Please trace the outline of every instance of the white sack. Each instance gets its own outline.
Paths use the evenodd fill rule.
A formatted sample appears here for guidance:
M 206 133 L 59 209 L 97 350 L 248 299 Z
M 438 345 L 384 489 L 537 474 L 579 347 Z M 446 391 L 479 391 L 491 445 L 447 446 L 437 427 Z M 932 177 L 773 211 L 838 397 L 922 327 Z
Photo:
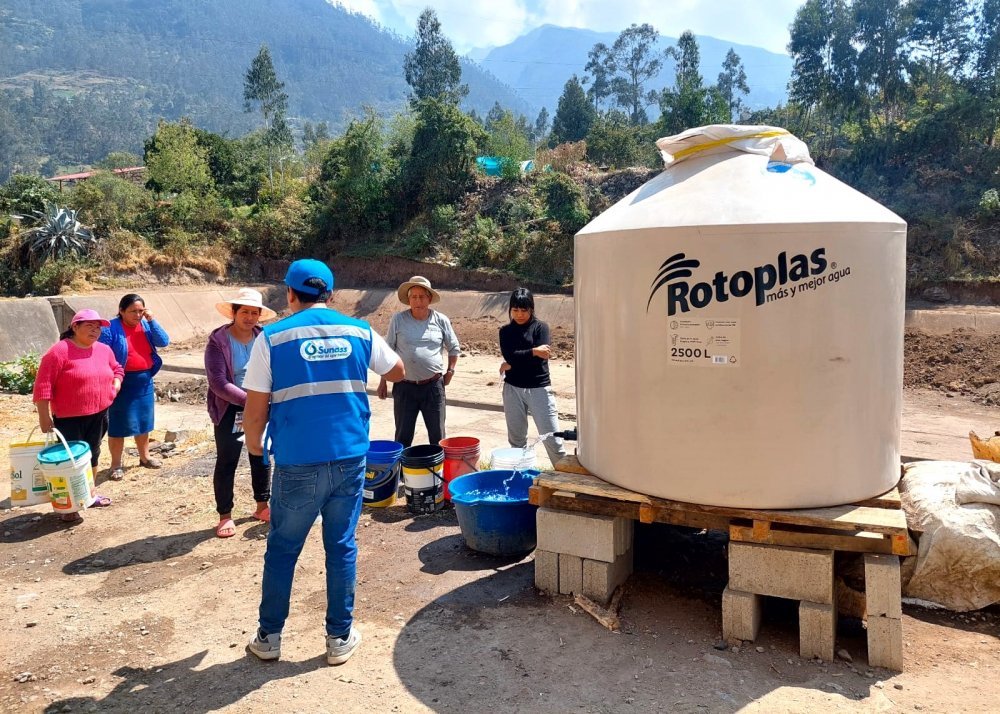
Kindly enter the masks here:
M 1000 601 L 1000 487 L 996 484 L 997 473 L 984 462 L 921 461 L 906 464 L 899 488 L 909 528 L 920 533 L 918 553 L 912 575 L 902 588 L 905 596 L 934 602 L 954 611 L 976 610 Z
M 671 166 L 693 156 L 706 156 L 735 150 L 767 156 L 772 160 L 791 164 L 803 162 L 813 164 L 807 145 L 783 128 L 759 125 L 710 125 L 686 130 L 679 134 L 658 139 L 656 143 L 667 167 Z

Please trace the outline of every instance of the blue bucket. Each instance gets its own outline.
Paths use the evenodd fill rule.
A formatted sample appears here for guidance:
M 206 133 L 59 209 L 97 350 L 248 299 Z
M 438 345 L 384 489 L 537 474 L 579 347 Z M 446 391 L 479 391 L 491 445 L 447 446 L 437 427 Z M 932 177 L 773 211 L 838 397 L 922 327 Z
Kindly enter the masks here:
M 393 441 L 377 440 L 371 441 L 366 458 L 366 470 L 363 491 L 363 504 L 372 507 L 387 507 L 394 504 L 400 476 L 400 457 L 404 448 L 403 444 Z
M 536 546 L 536 507 L 528 502 L 528 490 L 539 471 L 489 470 L 462 475 L 451 482 L 450 491 L 463 536 L 469 548 L 484 553 L 500 556 L 508 556 L 531 551 Z

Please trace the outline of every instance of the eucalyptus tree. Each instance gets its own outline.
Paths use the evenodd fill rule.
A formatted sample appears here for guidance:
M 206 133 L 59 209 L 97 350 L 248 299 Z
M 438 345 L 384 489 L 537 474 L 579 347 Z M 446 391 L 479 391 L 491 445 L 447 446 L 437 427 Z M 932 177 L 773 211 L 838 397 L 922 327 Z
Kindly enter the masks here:
M 931 105 L 937 104 L 942 99 L 943 85 L 950 80 L 958 80 L 963 73 L 973 49 L 973 8 L 964 0 L 911 0 L 906 7 L 908 31 L 907 40 L 913 59 L 912 66 L 921 74 L 928 87 Z
M 456 105 L 468 94 L 468 86 L 461 84 L 461 67 L 457 56 L 450 42 L 441 31 L 441 25 L 434 10 L 428 7 L 420 14 L 417 25 L 417 36 L 414 50 L 405 55 L 403 68 L 406 81 L 412 89 L 411 102 L 415 107 L 421 100 L 434 99 Z
M 741 59 L 734 49 L 730 48 L 723 62 L 722 71 L 718 76 L 716 88 L 727 106 L 730 121 L 741 116 L 746 107 L 741 97 L 748 95 L 750 90 L 747 81 L 747 76 Z

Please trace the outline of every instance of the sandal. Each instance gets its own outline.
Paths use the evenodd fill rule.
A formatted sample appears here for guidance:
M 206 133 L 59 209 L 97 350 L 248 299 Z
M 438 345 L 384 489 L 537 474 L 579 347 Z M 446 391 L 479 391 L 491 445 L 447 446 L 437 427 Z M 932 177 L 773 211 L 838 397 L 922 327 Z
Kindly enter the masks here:
M 228 538 L 234 536 L 236 533 L 236 527 L 232 518 L 225 518 L 220 520 L 220 521 L 216 528 L 216 536 L 220 538 Z
M 92 501 L 88 506 L 92 508 L 99 507 L 109 507 L 112 503 L 112 498 L 99 494 L 95 494 Z
M 142 467 L 152 469 L 158 469 L 162 467 L 162 463 L 160 460 L 151 457 L 150 459 L 146 460 L 140 460 L 139 462 Z
M 269 523 L 270 521 L 270 512 L 269 508 L 266 504 L 263 508 L 260 508 L 254 512 L 253 517 L 262 522 Z
M 111 470 L 109 475 L 109 479 L 115 481 L 120 481 L 124 479 L 125 475 L 124 469 L 122 467 L 118 467 Z

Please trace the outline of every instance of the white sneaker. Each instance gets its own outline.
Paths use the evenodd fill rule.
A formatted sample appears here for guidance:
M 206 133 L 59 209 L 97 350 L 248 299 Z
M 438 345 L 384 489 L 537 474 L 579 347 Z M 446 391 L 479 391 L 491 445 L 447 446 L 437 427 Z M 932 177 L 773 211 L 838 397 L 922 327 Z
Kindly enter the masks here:
M 327 661 L 329 665 L 337 665 L 342 664 L 348 660 L 354 653 L 362 641 L 362 636 L 359 630 L 352 626 L 350 633 L 347 639 L 326 636 L 326 651 Z
M 266 638 L 260 638 L 260 630 L 258 629 L 254 636 L 247 645 L 246 649 L 257 657 L 262 660 L 274 660 L 280 658 L 281 633 L 268 634 Z

